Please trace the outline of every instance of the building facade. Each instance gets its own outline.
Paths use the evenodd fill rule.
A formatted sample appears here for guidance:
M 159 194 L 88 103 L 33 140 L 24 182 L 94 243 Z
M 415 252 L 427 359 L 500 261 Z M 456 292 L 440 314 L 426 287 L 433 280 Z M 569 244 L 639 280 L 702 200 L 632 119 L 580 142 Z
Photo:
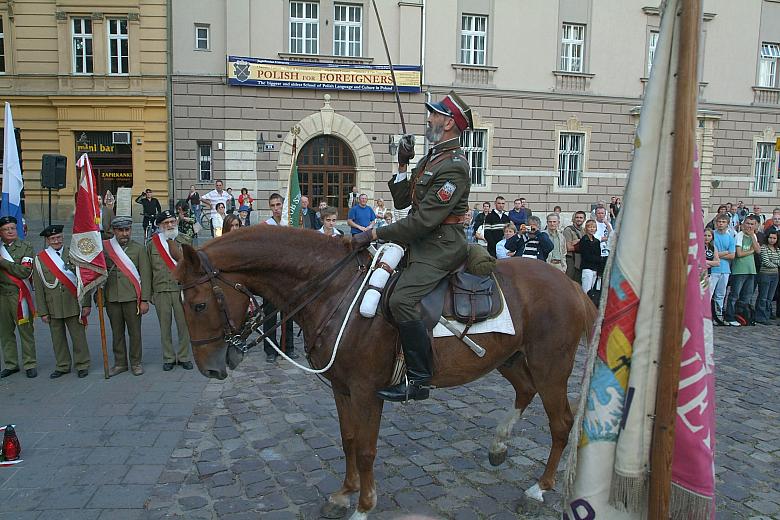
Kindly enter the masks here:
M 0 101 L 10 101 L 17 130 L 25 189 L 26 218 L 44 220 L 47 215 L 47 191 L 41 187 L 41 157 L 45 154 L 59 154 L 67 157 L 67 176 L 65 188 L 52 192 L 53 219 L 70 218 L 77 184 L 75 162 L 84 151 L 91 157 L 100 192 L 116 194 L 118 187 L 130 187 L 135 195 L 147 187 L 153 189 L 161 200 L 168 200 L 168 118 L 166 101 L 168 52 L 166 0 L 113 0 L 109 2 L 82 0 L 31 0 L 23 2 L 0 1 L 0 70 Z
M 509 199 L 523 196 L 540 213 L 560 204 L 567 213 L 622 194 L 632 159 L 633 139 L 658 37 L 660 15 L 657 4 L 636 0 L 414 0 L 377 3 L 393 64 L 420 67 L 420 90 L 401 94 L 408 132 L 422 136 L 426 115 L 422 102 L 455 88 L 474 110 L 475 129 L 462 137 L 472 165 L 472 205 L 502 195 Z M 335 63 L 345 65 L 348 73 L 387 64 L 379 26 L 370 1 L 352 0 L 173 0 L 173 154 L 177 197 L 183 197 L 192 183 L 205 191 L 217 177 L 236 190 L 246 186 L 259 200 L 286 187 L 292 162 L 293 128 L 298 128 L 296 159 L 303 192 L 346 210 L 346 195 L 353 184 L 373 197 L 390 197 L 385 183 L 392 173 L 393 142 L 402 131 L 393 93 L 342 85 L 306 83 L 307 71 Z M 780 82 L 777 71 L 780 49 L 780 3 L 774 0 L 704 0 L 698 141 L 700 150 L 704 206 L 712 212 L 720 202 L 741 200 L 762 206 L 767 213 L 778 201 L 775 143 L 780 127 Z

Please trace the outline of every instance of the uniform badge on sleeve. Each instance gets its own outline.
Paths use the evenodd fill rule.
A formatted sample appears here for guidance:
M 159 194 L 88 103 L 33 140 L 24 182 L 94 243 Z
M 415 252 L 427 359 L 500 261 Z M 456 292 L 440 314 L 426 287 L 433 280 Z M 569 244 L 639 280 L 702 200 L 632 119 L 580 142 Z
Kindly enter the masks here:
M 449 181 L 447 181 L 436 193 L 437 197 L 441 202 L 445 203 L 449 202 L 457 188 L 455 184 Z

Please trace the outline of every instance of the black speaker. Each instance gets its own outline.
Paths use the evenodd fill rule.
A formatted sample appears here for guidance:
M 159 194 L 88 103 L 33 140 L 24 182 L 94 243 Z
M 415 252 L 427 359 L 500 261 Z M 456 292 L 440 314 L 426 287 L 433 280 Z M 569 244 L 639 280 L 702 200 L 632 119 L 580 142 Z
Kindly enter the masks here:
M 57 190 L 64 188 L 66 184 L 67 157 L 62 155 L 44 154 L 42 158 L 41 181 L 42 187 Z

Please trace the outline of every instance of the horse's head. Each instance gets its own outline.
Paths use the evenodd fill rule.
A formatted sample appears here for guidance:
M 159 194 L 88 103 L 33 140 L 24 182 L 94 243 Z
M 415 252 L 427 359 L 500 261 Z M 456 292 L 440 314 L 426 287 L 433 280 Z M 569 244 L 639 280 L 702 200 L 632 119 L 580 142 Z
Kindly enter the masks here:
M 225 278 L 210 262 L 203 252 L 199 252 L 190 246 L 182 245 L 182 257 L 178 264 L 174 275 L 182 286 L 182 294 L 183 306 L 191 340 L 193 357 L 201 373 L 209 378 L 226 379 L 227 366 L 234 370 L 243 358 L 243 353 L 235 346 L 228 345 L 230 338 L 239 332 L 246 318 L 249 299 L 242 291 L 241 285 Z

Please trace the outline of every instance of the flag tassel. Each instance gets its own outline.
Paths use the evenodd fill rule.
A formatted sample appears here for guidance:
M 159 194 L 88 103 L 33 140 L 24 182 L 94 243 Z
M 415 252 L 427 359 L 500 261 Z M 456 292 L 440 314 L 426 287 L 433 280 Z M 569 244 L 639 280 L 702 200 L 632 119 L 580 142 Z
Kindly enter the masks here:
M 688 490 L 672 482 L 670 506 L 670 516 L 671 520 L 708 520 L 711 518 L 713 503 L 712 498 Z

